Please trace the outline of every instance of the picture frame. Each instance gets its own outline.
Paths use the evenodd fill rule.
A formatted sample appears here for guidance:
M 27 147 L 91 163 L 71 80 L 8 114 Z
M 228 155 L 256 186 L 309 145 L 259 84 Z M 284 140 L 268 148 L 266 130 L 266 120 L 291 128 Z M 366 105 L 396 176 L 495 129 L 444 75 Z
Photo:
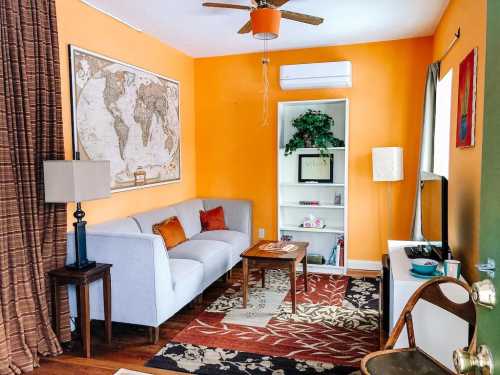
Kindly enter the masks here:
M 459 71 L 459 89 L 458 94 L 457 117 L 456 142 L 456 148 L 462 148 L 473 147 L 475 143 L 476 104 L 477 86 L 477 48 L 474 48 L 464 59 L 460 64 Z
M 333 183 L 333 178 L 334 156 L 333 154 L 322 155 L 320 154 L 300 154 L 298 157 L 298 183 Z
M 70 44 L 68 45 L 70 86 L 73 158 L 84 160 L 109 160 L 111 167 L 111 192 L 114 193 L 181 182 L 181 141 L 180 82 L 157 73 Z

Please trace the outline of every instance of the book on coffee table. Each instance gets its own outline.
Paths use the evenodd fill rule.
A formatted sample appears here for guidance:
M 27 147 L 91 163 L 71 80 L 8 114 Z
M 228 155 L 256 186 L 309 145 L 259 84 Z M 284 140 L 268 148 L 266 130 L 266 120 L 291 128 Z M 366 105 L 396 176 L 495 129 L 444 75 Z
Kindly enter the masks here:
M 298 248 L 297 245 L 291 244 L 284 241 L 281 241 L 277 242 L 271 242 L 264 244 L 259 247 L 260 250 L 271 251 L 290 252 L 294 251 Z

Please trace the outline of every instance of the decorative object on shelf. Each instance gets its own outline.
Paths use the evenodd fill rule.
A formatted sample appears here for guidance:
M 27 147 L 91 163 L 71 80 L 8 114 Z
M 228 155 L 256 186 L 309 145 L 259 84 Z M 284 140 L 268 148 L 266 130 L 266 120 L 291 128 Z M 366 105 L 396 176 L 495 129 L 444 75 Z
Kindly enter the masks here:
M 465 58 L 460 64 L 459 73 L 459 91 L 458 98 L 456 142 L 456 147 L 472 147 L 475 143 L 476 102 L 477 80 L 477 48 L 474 48 Z
M 289 242 L 293 240 L 293 236 L 291 235 L 283 234 L 281 237 L 281 241 L 285 242 Z
M 320 201 L 312 200 L 313 201 L 305 200 L 301 200 L 300 202 L 299 200 L 299 205 L 310 206 L 318 206 L 320 205 Z
M 327 264 L 329 265 L 340 266 L 344 267 L 344 236 L 340 234 L 337 238 L 337 242 L 335 246 L 333 247 L 328 260 Z
M 337 249 L 337 245 L 334 245 L 332 249 L 327 263 L 328 265 L 332 265 L 336 266 L 337 265 L 336 261 Z
M 307 263 L 310 264 L 316 264 L 320 265 L 325 264 L 325 259 L 322 255 L 318 254 L 311 254 L 307 256 Z
M 76 202 L 76 210 L 74 214 L 76 221 L 73 225 L 75 229 L 75 240 L 76 262 L 65 267 L 79 270 L 95 266 L 96 262 L 87 260 L 86 237 L 85 227 L 87 222 L 83 220 L 85 213 L 81 207 L 81 201 L 87 201 L 108 198 L 111 194 L 110 185 L 110 161 L 70 160 L 51 160 L 43 162 L 44 172 L 45 202 L 50 203 L 63 203 Z
M 336 192 L 334 198 L 334 205 L 340 206 L 341 204 L 342 206 L 342 194 L 340 192 Z
M 327 114 L 320 111 L 315 111 L 310 109 L 305 113 L 293 120 L 292 125 L 297 131 L 288 142 L 285 147 L 285 155 L 287 156 L 291 154 L 296 150 L 300 148 L 318 148 L 321 155 L 325 157 L 328 155 L 328 147 L 345 147 L 345 142 L 344 141 L 335 137 L 332 131 L 334 124 L 333 118 Z
M 111 160 L 110 185 L 113 192 L 140 188 L 180 181 L 180 128 L 179 105 L 179 82 L 122 62 L 99 55 L 73 46 L 69 46 L 70 59 L 73 137 L 73 151 L 79 153 L 84 160 Z
M 303 154 L 299 155 L 298 164 L 298 182 L 301 183 L 311 182 L 316 183 L 333 183 L 333 178 L 334 158 L 333 154 L 322 155 L 320 154 Z
M 306 217 L 301 225 L 301 227 L 306 228 L 311 228 L 320 229 L 325 227 L 326 226 L 324 220 L 325 219 L 318 218 L 311 214 L 307 217 Z

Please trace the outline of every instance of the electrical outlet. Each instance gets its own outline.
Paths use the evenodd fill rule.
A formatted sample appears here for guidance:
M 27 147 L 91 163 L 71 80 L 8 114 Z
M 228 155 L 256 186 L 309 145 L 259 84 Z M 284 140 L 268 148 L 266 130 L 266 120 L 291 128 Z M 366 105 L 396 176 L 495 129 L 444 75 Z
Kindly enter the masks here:
M 258 231 L 258 236 L 261 240 L 262 239 L 265 237 L 265 229 L 263 228 L 259 228 Z

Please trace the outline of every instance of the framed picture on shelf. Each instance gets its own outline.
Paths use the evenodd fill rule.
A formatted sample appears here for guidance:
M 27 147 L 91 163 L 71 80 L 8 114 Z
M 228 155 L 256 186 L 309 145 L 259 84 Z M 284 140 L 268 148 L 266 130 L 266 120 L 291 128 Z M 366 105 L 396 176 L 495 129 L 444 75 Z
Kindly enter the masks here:
M 320 154 L 303 154 L 298 156 L 298 183 L 333 183 L 333 167 L 334 159 L 333 154 L 322 155 Z

